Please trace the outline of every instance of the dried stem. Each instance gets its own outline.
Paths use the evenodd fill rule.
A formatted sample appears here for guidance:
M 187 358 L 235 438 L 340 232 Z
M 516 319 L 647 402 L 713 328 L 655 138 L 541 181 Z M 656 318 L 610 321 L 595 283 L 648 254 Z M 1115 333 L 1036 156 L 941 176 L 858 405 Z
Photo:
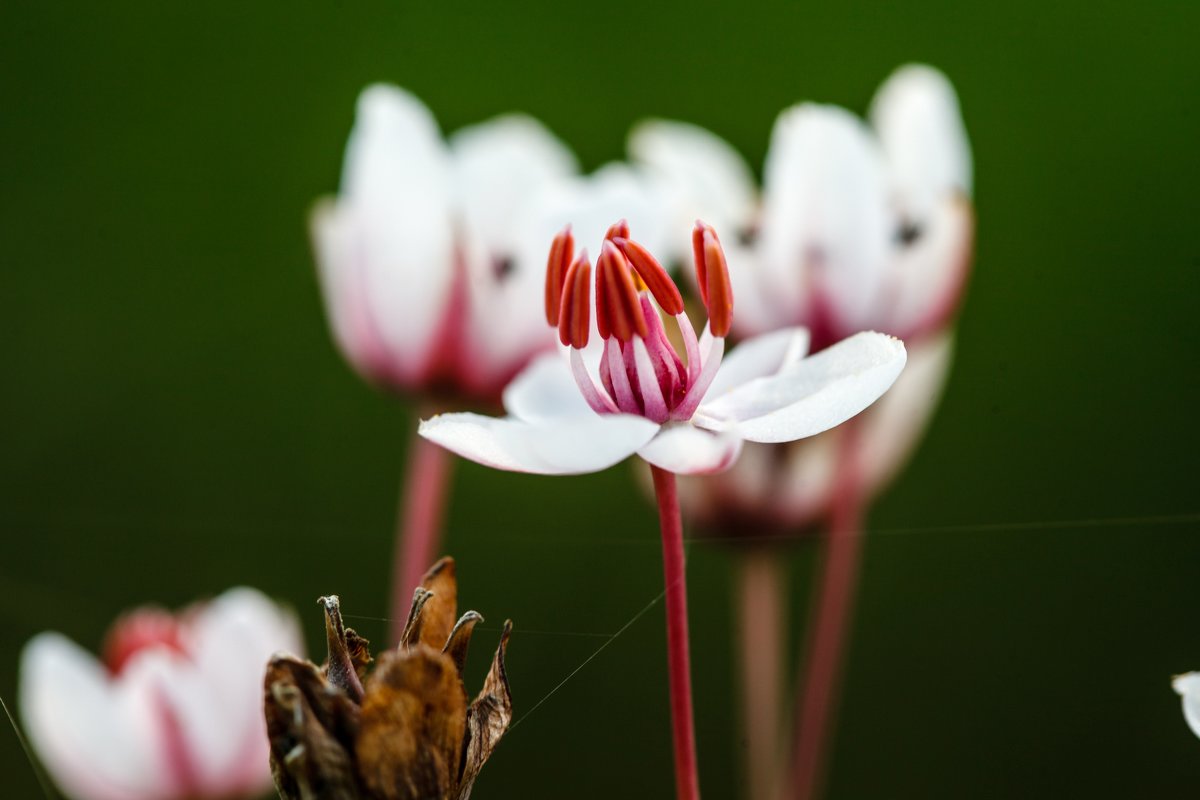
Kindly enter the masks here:
M 745 738 L 746 797 L 750 800 L 776 800 L 780 786 L 783 685 L 783 663 L 786 640 L 786 584 L 785 563 L 778 553 L 764 547 L 752 547 L 739 555 L 736 565 L 736 605 L 739 609 L 738 639 L 741 651 L 740 672 L 743 734 Z
M 825 556 L 820 567 L 816 597 L 810 616 L 810 636 L 805 669 L 801 676 L 796 739 L 793 764 L 791 797 L 797 800 L 816 800 L 822 793 L 844 652 L 858 576 L 861 552 L 863 504 L 858 456 L 858 431 L 856 421 L 850 421 L 842 427 L 837 469 L 838 473 L 831 510 Z
M 659 511 L 663 551 L 664 577 L 666 596 L 668 664 L 677 800 L 699 800 L 699 790 L 691 690 L 685 561 L 681 520 L 677 496 L 675 474 L 651 465 Z
M 433 563 L 440 543 L 442 518 L 449 487 L 453 456 L 441 447 L 421 437 L 415 433 L 409 451 L 407 468 L 402 481 L 401 501 L 394 549 L 390 641 L 398 644 L 403 633 L 414 591 L 426 571 Z

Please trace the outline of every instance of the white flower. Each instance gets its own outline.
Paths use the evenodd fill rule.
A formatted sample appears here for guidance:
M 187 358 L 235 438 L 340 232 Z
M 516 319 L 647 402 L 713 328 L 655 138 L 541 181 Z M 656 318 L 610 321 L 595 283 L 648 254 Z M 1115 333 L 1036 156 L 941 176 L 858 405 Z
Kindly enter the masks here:
M 300 634 L 294 616 L 251 588 L 238 588 L 175 616 L 158 609 L 138 609 L 119 620 L 109 635 L 104 664 L 59 633 L 41 633 L 27 644 L 21 657 L 20 710 L 33 747 L 62 792 L 76 800 L 192 800 L 251 796 L 271 787 L 265 723 L 262 712 L 262 685 L 268 658 L 278 650 L 301 652 Z
M 319 203 L 312 217 L 313 239 L 326 306 L 334 336 L 345 357 L 365 378 L 401 391 L 450 390 L 489 399 L 535 354 L 553 345 L 538 320 L 536 287 L 541 284 L 541 256 L 529 263 L 521 233 L 530 229 L 525 217 L 539 191 L 577 173 L 575 157 L 537 121 L 525 116 L 507 115 L 460 131 L 444 142 L 432 114 L 417 98 L 395 87 L 374 84 L 360 95 L 355 124 L 347 145 L 340 194 Z
M 1181 696 L 1183 712 L 1187 723 L 1195 735 L 1200 736 L 1200 672 L 1190 672 L 1173 677 L 1172 688 Z
M 691 124 L 649 121 L 632 131 L 629 148 L 634 159 L 655 174 L 673 201 L 675 226 L 697 215 L 741 232 L 743 241 L 730 247 L 731 259 L 745 266 L 731 277 L 742 308 L 734 333 L 749 335 L 796 324 L 808 325 L 818 349 L 857 330 L 875 329 L 910 340 L 943 326 L 955 309 L 965 281 L 973 231 L 970 151 L 954 91 L 942 74 L 924 65 L 902 67 L 881 87 L 871 106 L 872 128 L 844 109 L 805 102 L 783 111 L 775 124 L 765 164 L 762 196 L 757 201 L 750 171 L 738 153 L 718 137 Z
M 568 228 L 555 237 L 547 269 L 546 315 L 570 355 L 546 354 L 534 362 L 503 392 L 507 417 L 495 418 L 469 413 L 443 414 L 421 423 L 420 434 L 465 457 L 496 468 L 542 474 L 576 474 L 602 470 L 635 453 L 650 463 L 677 474 L 709 473 L 729 467 L 737 457 L 743 442 L 783 442 L 814 435 L 853 417 L 886 391 L 905 365 L 903 343 L 883 334 L 861 333 L 806 359 L 808 334 L 802 329 L 785 329 L 747 341 L 721 363 L 734 311 L 730 275 L 723 250 L 712 227 L 697 222 L 692 238 L 695 267 L 710 321 L 698 341 L 677 287 L 647 249 L 631 239 L 625 221 L 612 226 L 601 245 L 592 302 L 592 266 L 584 251 L 574 256 L 574 238 Z M 659 310 L 675 319 L 683 344 L 683 358 L 669 341 Z
M 715 135 L 689 124 L 660 121 L 642 123 L 630 136 L 630 154 L 654 174 L 673 201 L 675 226 L 690 214 L 707 214 L 742 233 L 729 256 L 746 267 L 731 274 L 740 309 L 733 332 L 746 337 L 788 325 L 808 325 L 817 349 L 859 329 L 874 329 L 904 338 L 910 363 L 892 389 L 857 423 L 861 489 L 868 497 L 885 485 L 909 456 L 930 418 L 949 368 L 953 346 L 951 322 L 961 297 L 970 260 L 973 220 L 969 199 L 972 180 L 971 154 L 954 91 L 943 75 L 927 66 L 905 66 L 883 83 L 870 107 L 871 128 L 842 108 L 808 103 L 784 110 L 776 123 L 765 163 L 763 195 L 757 198 L 750 171 L 739 154 Z M 790 529 L 813 520 L 827 508 L 835 483 L 835 458 L 840 430 L 780 448 L 748 447 L 735 468 L 713 480 L 680 483 L 681 502 L 691 517 L 713 523 Z

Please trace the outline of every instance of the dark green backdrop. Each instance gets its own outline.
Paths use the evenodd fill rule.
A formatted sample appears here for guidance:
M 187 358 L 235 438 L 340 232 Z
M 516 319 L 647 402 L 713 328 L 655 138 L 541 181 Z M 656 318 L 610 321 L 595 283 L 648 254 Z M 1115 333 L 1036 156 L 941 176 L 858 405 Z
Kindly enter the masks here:
M 775 113 L 805 97 L 863 109 L 875 87 L 897 64 L 916 59 L 940 66 L 957 85 L 975 151 L 979 228 L 977 267 L 961 326 L 959 357 L 943 407 L 918 459 L 875 511 L 830 788 L 832 797 L 1190 797 L 1200 786 L 1200 742 L 1186 729 L 1168 676 L 1200 665 L 1200 500 L 1197 496 L 1197 185 L 1200 180 L 1200 4 L 1193 2 L 807 3 L 652 6 L 641 3 L 9 3 L 0 11 L 0 349 L 4 379 L 0 400 L 0 593 L 0 694 L 14 700 L 19 646 L 39 629 L 56 628 L 93 647 L 118 610 L 152 598 L 173 605 L 244 581 L 296 603 L 317 643 L 317 594 L 339 591 L 350 614 L 384 617 L 396 482 L 414 422 L 410 409 L 363 387 L 336 356 L 327 337 L 304 228 L 310 202 L 335 188 L 357 90 L 378 78 L 404 84 L 427 101 L 447 130 L 511 109 L 531 111 L 567 140 L 590 168 L 621 154 L 628 125 L 647 113 L 689 119 L 715 129 L 760 165 Z M 655 521 L 624 468 L 585 478 L 539 479 L 460 467 L 447 547 L 459 558 L 465 604 L 518 622 L 509 665 L 520 714 L 584 660 L 600 639 L 521 634 L 520 629 L 614 632 L 661 588 Z M 511 733 L 478 783 L 478 797 L 668 797 L 671 777 L 661 608 L 655 608 Z M 696 544 L 690 562 L 701 769 L 707 797 L 735 797 L 739 754 L 732 695 L 728 553 Z M 0 784 L 4 797 L 33 797 L 37 787 L 12 734 L 0 732 Z M 794 617 L 802 618 L 812 554 L 795 549 Z M 473 653 L 472 670 L 481 675 L 495 632 Z M 382 622 L 355 621 L 381 639 Z

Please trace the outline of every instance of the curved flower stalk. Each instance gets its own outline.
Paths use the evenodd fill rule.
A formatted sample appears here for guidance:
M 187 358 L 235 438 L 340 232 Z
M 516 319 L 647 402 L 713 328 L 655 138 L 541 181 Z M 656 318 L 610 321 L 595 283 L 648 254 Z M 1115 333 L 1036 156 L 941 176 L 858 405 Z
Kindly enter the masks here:
M 541 356 L 505 390 L 503 400 L 509 415 L 501 419 L 470 413 L 443 414 L 422 422 L 419 434 L 465 457 L 504 470 L 561 475 L 601 471 L 635 453 L 650 464 L 659 504 L 667 595 L 668 649 L 677 792 L 680 798 L 698 798 L 687 640 L 686 592 L 682 533 L 674 474 L 706 474 L 727 468 L 735 461 L 744 441 L 779 442 L 817 434 L 857 414 L 887 390 L 905 365 L 904 344 L 883 334 L 861 333 L 805 359 L 807 336 L 802 329 L 788 329 L 747 341 L 725 359 L 725 340 L 734 319 L 730 271 L 715 229 L 697 221 L 691 239 L 696 279 L 709 320 L 698 339 L 675 283 L 647 248 L 632 238 L 625 220 L 612 225 L 601 242 L 594 271 L 585 249 L 576 255 L 573 231 L 566 227 L 554 239 L 547 262 L 544 312 L 568 354 Z M 678 327 L 682 353 L 671 343 L 664 326 L 664 315 Z
M 674 200 L 677 218 L 702 212 L 739 230 L 737 258 L 748 266 L 733 277 L 742 310 L 733 332 L 746 337 L 783 325 L 807 324 L 817 350 L 855 330 L 870 328 L 902 337 L 909 349 L 909 366 L 889 393 L 851 425 L 789 446 L 748 446 L 735 468 L 719 476 L 682 482 L 680 489 L 685 514 L 708 530 L 734 538 L 787 534 L 826 518 L 835 529 L 821 601 L 814 606 L 825 622 L 814 626 L 809 662 L 829 676 L 804 690 L 810 721 L 801 759 L 810 797 L 819 778 L 820 744 L 827 712 L 843 625 L 829 615 L 847 614 L 856 569 L 858 524 L 865 506 L 896 474 L 915 447 L 934 410 L 949 368 L 953 346 L 953 321 L 967 279 L 973 236 L 971 153 L 953 88 L 941 73 L 929 67 L 909 65 L 898 70 L 881 87 L 870 107 L 870 127 L 842 108 L 806 103 L 785 110 L 776 122 L 766 160 L 762 193 L 756 191 L 743 158 L 721 139 L 693 125 L 658 121 L 644 123 L 631 134 L 630 154 L 653 172 Z M 762 622 L 785 605 L 758 585 L 742 594 L 744 619 L 756 619 L 756 628 L 778 631 L 752 644 L 755 665 L 746 658 L 747 696 L 759 698 L 747 713 L 752 798 L 773 796 L 775 710 L 783 687 L 763 691 L 762 663 L 782 658 L 783 618 Z M 757 547 L 742 556 L 743 584 L 771 582 L 782 592 L 782 577 L 770 554 Z M 844 585 L 829 585 L 836 572 Z
M 418 99 L 396 87 L 375 84 L 362 92 L 346 150 L 340 194 L 318 202 L 311 219 L 313 241 L 328 318 L 339 349 L 357 372 L 373 384 L 414 397 L 425 410 L 449 394 L 474 405 L 495 405 L 503 386 L 537 354 L 553 348 L 553 338 L 541 323 L 538 310 L 545 240 L 564 223 L 555 216 L 572 210 L 582 220 L 611 217 L 607 207 L 641 204 L 633 213 L 651 228 L 654 208 L 629 168 L 609 167 L 588 178 L 578 177 L 575 156 L 538 122 L 523 115 L 506 115 L 462 130 L 444 141 L 432 114 Z M 397 537 L 392 619 L 402 620 L 410 595 L 437 549 L 451 463 L 444 451 L 417 438 L 411 446 Z
M 512 625 L 507 620 L 482 690 L 469 704 L 462 676 L 471 635 L 483 616 L 470 610 L 456 620 L 457 584 L 453 559 L 443 558 L 427 572 L 415 593 L 399 647 L 380 654 L 372 671 L 368 642 L 343 624 L 338 597 L 322 597 L 329 655 L 321 667 L 282 652 L 274 656 L 268 665 L 264 686 L 264 709 L 270 741 L 270 761 L 279 795 L 284 800 L 335 798 L 342 800 L 467 800 L 477 775 L 512 721 L 512 702 L 504 660 Z
M 271 786 L 265 724 L 256 709 L 265 663 L 271 652 L 282 649 L 300 651 L 302 641 L 294 616 L 253 589 L 237 588 L 174 615 L 159 608 L 141 608 L 121 616 L 108 635 L 101 661 L 58 633 L 39 633 L 22 652 L 19 697 L 21 712 L 32 745 L 62 793 L 75 800 L 221 800 L 257 796 Z

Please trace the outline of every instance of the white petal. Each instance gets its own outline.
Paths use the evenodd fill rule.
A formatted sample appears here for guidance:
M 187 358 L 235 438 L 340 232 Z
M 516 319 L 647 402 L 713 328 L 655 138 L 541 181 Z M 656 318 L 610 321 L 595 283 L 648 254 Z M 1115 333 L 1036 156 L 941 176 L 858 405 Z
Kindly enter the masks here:
M 431 114 L 417 99 L 397 88 L 378 85 L 366 89 L 359 98 L 357 118 L 347 146 L 339 208 L 352 228 L 351 258 L 361 259 L 365 293 L 381 335 L 402 372 L 411 375 L 423 366 L 442 315 L 454 275 L 454 248 L 448 155 Z
M 734 429 L 718 433 L 702 430 L 690 424 L 681 423 L 666 426 L 645 446 L 637 454 L 648 462 L 665 470 L 681 475 L 714 473 L 726 469 L 735 462 L 741 449 L 742 439 Z
M 1182 696 L 1182 703 L 1185 719 L 1195 735 L 1200 736 L 1200 672 L 1190 672 L 1175 677 L 1172 682 L 1173 689 Z
M 563 417 L 586 417 L 591 411 L 575 381 L 565 354 L 560 352 L 551 352 L 538 357 L 505 388 L 503 394 L 503 404 L 506 411 L 512 416 L 527 422 L 541 422 Z
M 672 248 L 671 257 L 690 263 L 690 231 L 697 218 L 705 220 L 729 240 L 735 240 L 738 232 L 750 225 L 756 209 L 756 189 L 752 172 L 742 156 L 720 137 L 700 127 L 687 123 L 662 120 L 648 120 L 637 125 L 629 135 L 628 150 L 632 159 L 646 166 L 650 173 L 662 181 L 673 210 L 668 248 Z
M 522 114 L 509 114 L 461 129 L 450 137 L 449 144 L 453 157 L 456 198 L 468 230 L 480 239 L 489 253 L 511 256 L 516 248 L 513 224 L 523 208 L 543 185 L 577 173 L 578 165 L 571 151 L 536 119 Z
M 848 112 L 837 107 L 805 104 L 783 111 L 775 125 L 766 162 L 763 217 L 760 238 L 764 279 L 770 280 L 770 296 L 784 309 L 802 308 L 813 301 L 813 293 L 819 291 L 830 305 L 842 330 L 856 330 L 869 326 L 883 286 L 893 234 L 893 221 L 887 205 L 886 176 L 881 150 L 864 124 Z
M 833 427 L 861 412 L 889 388 L 903 368 L 906 356 L 903 343 L 891 337 L 876 333 L 859 333 L 793 365 L 776 375 L 753 380 L 700 407 L 695 422 L 713 430 L 733 425 L 749 441 L 773 443 L 790 441 L 810 436 Z
M 707 396 L 708 401 L 714 400 L 723 394 L 751 380 L 773 374 L 787 365 L 800 360 L 807 354 L 809 343 L 808 330 L 799 326 L 775 331 L 748 339 L 740 343 L 723 359 L 718 373 L 710 387 Z
M 860 445 L 865 474 L 863 478 L 868 494 L 875 494 L 890 482 L 908 459 L 920 440 L 937 406 L 949 369 L 953 353 L 953 334 L 947 333 L 934 338 L 920 341 L 907 348 L 908 354 L 906 366 L 894 384 L 862 417 Z
M 890 299 L 885 305 L 888 331 L 904 338 L 943 325 L 953 316 L 961 297 L 970 267 L 974 222 L 972 210 L 965 198 L 955 195 L 946 197 L 922 225 L 918 239 L 898 252 L 892 275 L 893 282 L 889 290 Z
M 106 670 L 91 655 L 57 633 L 42 633 L 29 642 L 22 653 L 19 698 L 22 718 L 31 742 L 51 776 L 67 795 L 94 800 L 141 800 L 169 796 L 173 783 L 161 755 L 156 716 L 145 686 L 129 682 L 111 683 Z
M 650 441 L 658 430 L 658 425 L 642 417 L 620 414 L 600 415 L 589 412 L 588 416 L 554 419 L 531 424 L 514 418 L 494 418 L 468 413 L 443 414 L 421 422 L 419 431 L 422 436 L 466 458 L 494 468 L 538 474 L 582 474 L 603 470 L 623 460 Z
M 930 66 L 908 65 L 897 70 L 880 88 L 872 102 L 870 116 L 885 152 L 898 205 L 910 219 L 919 222 L 932 213 L 935 206 L 949 194 L 959 192 L 970 195 L 972 180 L 972 155 L 954 89 L 944 75 Z
M 292 613 L 280 608 L 259 592 L 248 588 L 235 588 L 202 606 L 188 629 L 189 659 L 167 671 L 163 685 L 194 759 L 200 792 L 208 796 L 244 795 L 262 791 L 271 784 L 265 724 L 260 710 L 262 685 L 267 660 L 276 651 L 303 652 L 298 624 Z

